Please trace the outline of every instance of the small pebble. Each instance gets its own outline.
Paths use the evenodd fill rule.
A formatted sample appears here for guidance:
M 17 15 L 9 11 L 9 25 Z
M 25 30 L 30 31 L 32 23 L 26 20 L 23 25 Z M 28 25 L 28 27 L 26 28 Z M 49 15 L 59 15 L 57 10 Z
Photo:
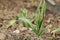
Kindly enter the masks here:
M 12 32 L 18 34 L 20 33 L 19 30 L 15 30 L 15 31 Z
M 29 30 L 32 30 L 30 27 Z
M 26 27 L 23 27 L 19 30 L 24 31 L 28 30 L 27 29 Z

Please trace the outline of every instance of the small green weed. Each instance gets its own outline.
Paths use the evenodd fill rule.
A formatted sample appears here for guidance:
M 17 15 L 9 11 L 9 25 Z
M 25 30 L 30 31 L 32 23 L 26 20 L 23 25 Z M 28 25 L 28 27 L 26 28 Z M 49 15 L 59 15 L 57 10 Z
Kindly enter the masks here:
M 37 8 L 36 12 L 30 15 L 27 15 L 28 11 L 29 10 L 23 9 L 22 8 L 22 13 L 21 13 L 19 17 L 18 15 L 18 17 L 14 19 L 9 22 L 7 27 L 6 28 L 6 29 L 18 20 L 21 20 L 24 26 L 28 26 L 29 27 L 39 36 L 41 36 L 45 31 L 47 29 L 51 27 L 52 26 L 48 25 L 44 28 L 42 28 L 42 25 L 44 20 L 44 16 L 46 9 L 46 5 L 45 0 L 44 1 L 43 3 L 42 0 L 40 0 L 40 3 L 37 7 Z M 29 20 L 32 18 L 33 18 L 33 16 L 36 24 L 36 27 L 35 25 L 34 27 L 35 24 L 32 23 L 32 20 Z M 30 19 L 28 19 L 29 17 Z

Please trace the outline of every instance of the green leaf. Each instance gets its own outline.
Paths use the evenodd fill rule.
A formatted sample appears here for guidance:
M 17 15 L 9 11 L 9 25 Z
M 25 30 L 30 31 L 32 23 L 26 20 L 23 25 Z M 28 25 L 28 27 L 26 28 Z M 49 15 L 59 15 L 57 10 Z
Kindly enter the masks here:
M 37 8 L 36 13 L 37 11 L 36 17 L 36 21 L 37 29 L 38 33 L 40 28 L 38 27 L 42 27 L 40 25 L 40 19 L 41 21 L 40 16 L 41 16 L 40 13 L 40 9 L 42 2 L 42 0 L 40 0 L 40 2 Z
M 25 18 L 19 18 L 19 20 L 20 20 L 27 23 L 28 26 L 35 32 L 36 32 L 36 28 L 34 26 L 30 21 Z
M 20 17 L 22 17 L 26 18 L 27 16 L 28 10 L 24 8 L 25 9 L 21 9 L 21 12 Z
M 56 32 L 60 32 L 60 28 L 58 28 L 54 30 L 53 29 L 52 33 Z
M 43 4 L 42 4 L 42 0 L 40 0 L 40 3 L 37 9 L 37 14 L 36 14 L 36 25 L 37 25 L 37 33 L 36 34 L 39 36 L 41 32 L 40 28 L 41 30 L 42 24 L 44 19 L 44 14 L 46 10 L 46 4 L 45 4 L 45 1 L 43 2 Z M 42 9 L 39 8 L 42 7 Z M 41 5 L 42 5 L 42 6 Z M 41 12 L 40 11 L 41 11 Z M 42 16 L 42 17 L 41 17 Z
M 10 21 L 9 22 L 5 28 L 6 29 L 10 27 L 12 25 L 18 20 L 16 19 L 14 19 Z
M 40 8 L 42 4 L 42 0 L 40 0 L 40 2 L 38 6 L 37 7 L 37 11 L 36 9 L 37 12 L 40 11 Z
M 42 18 L 40 22 L 39 23 L 40 28 L 39 26 L 40 29 L 41 27 L 44 19 L 44 15 L 46 10 L 46 7 L 45 0 L 42 6 L 41 15 L 42 13 Z
M 42 29 L 41 27 L 41 30 L 40 35 L 41 35 L 48 29 L 52 27 L 52 25 L 47 25 L 46 28 Z
M 43 18 L 44 18 L 44 14 L 46 11 L 46 5 L 45 0 L 44 0 L 41 11 L 42 17 Z

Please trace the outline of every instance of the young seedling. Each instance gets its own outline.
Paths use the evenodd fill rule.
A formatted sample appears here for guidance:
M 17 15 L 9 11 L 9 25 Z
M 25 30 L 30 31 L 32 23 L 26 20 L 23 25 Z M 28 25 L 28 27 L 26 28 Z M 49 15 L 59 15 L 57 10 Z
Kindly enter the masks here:
M 30 15 L 28 15 L 28 10 L 24 8 L 24 10 L 23 8 L 21 13 L 23 14 L 19 14 L 21 15 L 17 17 L 19 18 L 23 18 L 31 19 L 36 15 L 33 13 Z M 22 22 L 24 27 L 28 26 L 27 25 L 27 23 L 26 22 Z M 21 19 L 17 19 L 19 20 Z M 32 20 L 31 21 L 32 23 Z
M 28 13 L 28 10 L 24 8 L 22 9 L 21 10 L 21 14 L 15 18 L 10 21 L 9 22 L 6 26 L 6 27 L 3 28 L 3 31 L 5 31 L 16 22 L 18 21 L 20 17 L 23 18 L 27 18 L 31 19 L 36 15 L 33 13 L 30 15 L 26 14 Z M 23 21 L 23 26 L 26 27 L 26 23 L 24 22 Z
M 46 10 L 46 5 L 45 0 L 44 1 L 42 4 L 42 0 L 40 0 L 40 4 L 38 6 L 35 14 L 35 18 L 36 26 L 34 26 L 34 25 L 29 19 L 25 18 L 18 17 L 20 18 L 18 19 L 26 23 L 26 25 L 32 29 L 38 36 L 41 36 L 45 31 L 47 29 L 51 27 L 51 25 L 47 25 L 46 28 L 42 28 L 42 26 L 44 18 L 44 14 Z M 41 8 L 41 9 L 40 10 L 40 8 Z
M 44 16 L 46 9 L 46 5 L 45 0 L 42 2 L 42 0 L 40 0 L 40 4 L 37 6 L 37 10 L 36 11 L 33 15 L 31 14 L 32 15 L 27 15 L 28 11 L 25 9 L 22 10 L 22 14 L 16 18 L 10 21 L 7 27 L 6 28 L 6 29 L 18 20 L 21 20 L 23 24 L 24 25 L 29 27 L 39 36 L 41 36 L 45 31 L 47 29 L 51 27 L 52 26 L 48 25 L 44 28 L 42 28 L 43 20 L 44 20 Z M 35 24 L 32 23 L 32 20 L 31 20 L 27 18 L 32 18 L 35 17 L 34 19 L 36 23 L 36 27 Z

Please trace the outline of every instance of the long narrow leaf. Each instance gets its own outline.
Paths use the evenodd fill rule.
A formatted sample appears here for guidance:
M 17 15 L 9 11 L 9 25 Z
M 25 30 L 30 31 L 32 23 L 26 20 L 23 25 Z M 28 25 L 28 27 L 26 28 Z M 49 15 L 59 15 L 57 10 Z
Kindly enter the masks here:
M 42 4 L 42 0 L 40 0 L 40 2 L 38 6 L 37 7 L 37 12 L 38 12 Z
M 58 28 L 54 30 L 53 29 L 52 33 L 56 32 L 60 32 L 60 28 Z
M 37 30 L 38 32 L 39 30 L 39 29 L 40 17 L 41 16 L 40 13 L 40 8 L 42 4 L 42 0 L 40 0 L 40 2 L 37 8 L 36 20 Z
M 7 29 L 12 25 L 19 19 L 16 18 L 10 21 L 9 22 L 5 28 L 6 29 Z
M 39 28 L 41 28 L 44 18 L 44 14 L 46 10 L 46 5 L 45 0 L 42 6 L 41 15 L 42 13 L 42 18 L 40 22 L 39 23 Z
M 47 25 L 46 28 L 42 29 L 41 30 L 40 35 L 41 35 L 48 29 L 52 27 L 52 25 Z
M 42 16 L 41 22 L 39 23 L 40 25 L 39 29 L 41 27 L 44 19 L 44 14 L 46 10 L 46 4 L 44 0 L 44 3 L 43 3 L 41 12 Z
M 39 24 L 41 25 L 39 25 L 40 27 L 38 28 L 41 28 L 44 18 L 44 14 L 46 10 L 46 7 L 45 0 L 42 6 L 41 15 L 42 13 L 42 18 Z
M 42 18 L 44 18 L 44 14 L 46 11 L 46 5 L 45 0 L 44 1 L 44 2 L 42 6 L 41 15 L 42 13 Z
M 25 18 L 19 18 L 19 20 L 20 20 L 27 23 L 28 24 L 30 28 L 32 28 L 33 31 L 36 32 L 36 28 L 34 26 L 30 21 Z

